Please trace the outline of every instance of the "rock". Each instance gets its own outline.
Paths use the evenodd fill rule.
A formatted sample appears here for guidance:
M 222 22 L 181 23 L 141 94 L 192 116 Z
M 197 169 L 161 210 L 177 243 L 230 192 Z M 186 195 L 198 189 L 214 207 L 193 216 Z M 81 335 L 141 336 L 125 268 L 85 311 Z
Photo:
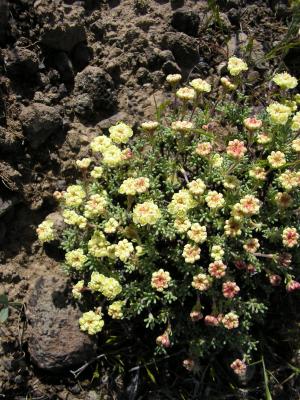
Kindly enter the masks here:
M 80 331 L 78 323 L 78 319 L 81 315 L 80 311 L 68 302 L 68 294 L 66 278 L 55 275 L 40 277 L 36 282 L 33 289 L 29 295 L 27 311 L 28 327 L 28 348 L 32 361 L 40 368 L 50 371 L 57 371 L 79 365 L 92 358 L 95 354 L 94 341 L 86 334 Z
M 39 61 L 37 55 L 32 51 L 28 49 L 16 47 L 12 50 L 7 51 L 5 59 L 5 65 L 9 76 L 14 77 L 22 77 L 23 80 L 24 76 L 34 76 L 38 72 L 39 66 Z
M 174 9 L 181 7 L 184 5 L 184 0 L 170 0 L 171 6 Z
M 49 65 L 56 69 L 59 73 L 62 81 L 65 82 L 70 82 L 74 80 L 74 75 L 73 66 L 71 61 L 67 53 L 63 51 L 52 51 L 54 52 L 49 52 Z
M 107 111 L 113 109 L 116 104 L 116 99 L 113 82 L 111 76 L 99 67 L 89 66 L 76 75 L 74 91 L 75 97 L 75 111 L 80 115 L 84 116 L 96 110 L 102 109 Z
M 101 18 L 99 19 L 92 24 L 91 24 L 90 28 L 92 32 L 95 36 L 95 39 L 98 40 L 102 40 L 105 32 L 105 25 Z
M 96 126 L 98 128 L 103 129 L 107 129 L 121 121 L 126 123 L 128 124 L 132 124 L 133 122 L 132 118 L 129 117 L 126 113 L 121 111 L 115 114 L 109 118 L 103 120 L 99 122 Z
M 148 70 L 144 67 L 140 67 L 136 72 L 136 77 L 137 81 L 139 84 L 143 84 L 151 81 L 151 76 Z
M 200 20 L 199 15 L 193 11 L 187 8 L 181 8 L 174 12 L 171 20 L 171 24 L 173 28 L 180 32 L 183 32 L 190 36 L 197 36 Z
M 77 71 L 80 71 L 84 69 L 89 63 L 92 57 L 92 52 L 90 48 L 84 43 L 79 43 L 79 44 L 75 46 L 73 50 L 71 55 L 73 64 Z
M 180 67 L 175 63 L 177 62 L 172 61 L 168 60 L 170 61 L 167 61 L 163 64 L 162 69 L 165 74 L 174 74 L 181 73 L 181 71 Z
M 196 39 L 189 36 L 184 33 L 174 32 L 168 32 L 163 36 L 161 44 L 163 48 L 171 50 L 174 56 L 177 63 L 181 66 L 189 68 L 193 67 L 199 60 L 198 43 Z
M 21 123 L 26 136 L 29 141 L 32 148 L 37 148 L 43 143 L 44 143 L 49 136 L 61 130 L 63 126 L 63 121 L 56 108 L 45 105 L 41 103 L 33 103 L 33 104 L 23 109 L 20 115 Z
M 41 43 L 46 46 L 55 49 L 63 51 L 70 52 L 78 43 L 86 41 L 86 34 L 83 26 L 78 23 L 74 24 L 68 23 L 59 23 L 53 26 L 49 25 L 45 28 L 41 38 Z
M 12 209 L 14 205 L 14 201 L 12 199 L 8 199 L 4 200 L 4 199 L 0 197 L 0 217 L 2 216 Z

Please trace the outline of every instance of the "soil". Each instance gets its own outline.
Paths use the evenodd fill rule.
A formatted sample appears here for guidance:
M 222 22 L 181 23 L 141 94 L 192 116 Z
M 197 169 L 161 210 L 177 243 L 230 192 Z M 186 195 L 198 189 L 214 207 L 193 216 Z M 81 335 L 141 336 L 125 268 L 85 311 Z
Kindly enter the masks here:
M 218 1 L 219 13 L 210 8 L 207 1 L 177 0 L 110 0 L 105 1 L 91 0 L 80 1 L 64 0 L 2 0 L 0 4 L 0 247 L 0 292 L 5 292 L 11 301 L 22 303 L 24 310 L 36 291 L 36 280 L 42 277 L 63 276 L 59 264 L 62 255 L 51 247 L 43 249 L 38 242 L 35 231 L 37 225 L 56 208 L 52 195 L 55 190 L 62 190 L 77 177 L 73 160 L 88 155 L 88 144 L 92 138 L 118 120 L 134 124 L 152 116 L 155 110 L 155 102 L 162 102 L 165 76 L 170 73 L 181 73 L 185 79 L 195 76 L 208 77 L 214 82 L 223 72 L 228 55 L 239 54 L 251 47 L 248 60 L 255 70 L 247 77 L 255 88 L 278 67 L 280 62 L 286 61 L 298 78 L 297 48 L 283 60 L 265 57 L 287 34 L 290 15 L 286 1 L 242 1 L 236 0 Z M 64 373 L 50 372 L 36 366 L 28 348 L 32 333 L 28 327 L 28 317 L 16 310 L 11 310 L 8 323 L 0 325 L 0 399 L 113 399 L 121 395 L 122 382 L 110 390 L 103 377 L 95 384 L 83 374 L 76 380 L 67 368 Z M 153 395 L 144 393 L 143 398 L 154 399 Z

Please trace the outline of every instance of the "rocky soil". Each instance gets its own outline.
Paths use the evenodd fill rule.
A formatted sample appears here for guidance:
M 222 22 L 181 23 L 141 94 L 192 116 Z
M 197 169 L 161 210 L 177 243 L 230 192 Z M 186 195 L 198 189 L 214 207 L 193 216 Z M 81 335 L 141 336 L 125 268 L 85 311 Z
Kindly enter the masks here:
M 88 144 L 93 137 L 120 119 L 132 125 L 153 114 L 155 101 L 159 103 L 163 97 L 165 75 L 180 72 L 186 79 L 193 76 L 209 77 L 213 84 L 224 71 L 225 61 L 230 54 L 238 55 L 246 50 L 254 70 L 247 79 L 254 88 L 279 66 L 277 60 L 265 56 L 287 35 L 288 8 L 285 1 L 243 1 L 237 0 L 217 1 L 219 12 L 206 1 L 180 0 L 87 0 L 83 1 L 61 0 L 2 0 L 0 4 L 0 265 L 0 292 L 8 293 L 9 299 L 23 304 L 23 313 L 12 311 L 7 324 L 0 326 L 0 399 L 116 399 L 116 391 L 111 391 L 102 379 L 98 388 L 82 375 L 77 381 L 69 371 L 98 356 L 94 343 L 77 329 L 78 311 L 71 301 L 66 282 L 58 264 L 63 255 L 50 246 L 43 250 L 36 239 L 35 228 L 56 207 L 51 194 L 56 190 L 62 190 L 77 177 L 74 160 L 88 154 Z M 299 78 L 296 48 L 279 62 L 286 61 Z

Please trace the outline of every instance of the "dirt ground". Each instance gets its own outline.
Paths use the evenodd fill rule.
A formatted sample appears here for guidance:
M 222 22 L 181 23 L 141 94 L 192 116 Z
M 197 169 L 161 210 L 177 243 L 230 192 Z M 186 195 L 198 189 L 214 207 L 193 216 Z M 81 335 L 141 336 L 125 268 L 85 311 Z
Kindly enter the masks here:
M 11 301 L 20 302 L 25 309 L 33 294 L 35 282 L 41 277 L 61 275 L 59 264 L 62 255 L 52 248 L 43 250 L 37 240 L 35 228 L 56 206 L 52 196 L 56 189 L 62 190 L 77 177 L 74 160 L 88 154 L 88 144 L 93 137 L 119 119 L 134 125 L 154 113 L 154 98 L 159 103 L 163 97 L 165 75 L 171 73 L 181 73 L 185 79 L 194 76 L 215 79 L 221 74 L 228 56 L 242 54 L 246 50 L 254 70 L 247 78 L 256 87 L 284 62 L 299 77 L 298 63 L 300 59 L 296 48 L 276 59 L 269 53 L 288 35 L 288 22 L 291 17 L 286 1 L 242 1 L 238 0 L 216 1 L 217 7 L 210 6 L 215 2 L 185 0 L 109 0 L 105 1 L 89 0 L 82 1 L 62 0 L 1 0 L 0 5 L 0 252 L 0 293 L 5 291 Z M 96 386 L 85 375 L 76 380 L 68 371 L 63 373 L 49 372 L 36 366 L 28 349 L 29 332 L 26 317 L 13 309 L 7 323 L 0 326 L 0 399 L 116 399 L 117 391 L 108 390 L 103 378 Z M 142 398 L 155 398 L 146 394 Z

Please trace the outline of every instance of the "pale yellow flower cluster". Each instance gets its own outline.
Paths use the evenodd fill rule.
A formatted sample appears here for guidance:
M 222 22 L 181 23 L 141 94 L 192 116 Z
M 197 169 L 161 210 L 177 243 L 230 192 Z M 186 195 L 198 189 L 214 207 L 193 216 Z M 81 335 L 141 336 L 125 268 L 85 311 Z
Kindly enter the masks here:
M 105 236 L 102 232 L 98 231 L 94 231 L 94 232 L 91 238 L 88 242 L 88 253 L 97 258 L 105 257 L 108 256 L 108 251 L 107 247 L 109 246 L 109 242 L 107 241 Z
M 115 279 L 111 277 L 107 277 L 102 274 L 98 272 L 93 272 L 92 271 L 90 283 L 89 281 L 88 286 L 90 288 L 92 292 L 99 292 L 105 297 L 110 300 L 113 300 L 117 295 L 121 293 L 122 289 L 122 288 L 119 282 Z
M 185 102 L 192 100 L 194 100 L 196 96 L 196 91 L 192 88 L 184 87 L 177 90 L 176 95 L 179 99 Z
M 84 199 L 86 196 L 86 194 L 84 190 L 81 185 L 72 185 L 67 188 L 66 192 L 63 193 L 63 198 L 66 206 L 69 207 L 79 207 L 82 203 Z
M 182 120 L 184 121 L 174 121 L 171 126 L 174 131 L 179 132 L 185 134 L 190 132 L 194 127 L 194 126 L 193 122 Z
M 188 237 L 193 241 L 196 243 L 203 243 L 207 238 L 207 234 L 206 227 L 204 226 L 202 226 L 198 223 L 193 223 L 190 228 L 190 229 L 187 233 Z
M 193 280 L 192 285 L 196 290 L 201 291 L 205 291 L 209 289 L 211 287 L 212 281 L 211 277 L 208 275 L 203 273 L 199 273 L 199 274 L 193 277 Z
M 286 164 L 286 160 L 285 155 L 283 152 L 279 151 L 272 151 L 270 155 L 267 158 L 269 163 L 272 168 L 279 168 Z
M 100 136 L 95 137 L 90 144 L 90 146 L 93 152 L 96 153 L 100 152 L 101 153 L 103 152 L 112 145 L 112 142 L 110 138 L 104 135 L 100 135 Z
M 218 154 L 214 154 L 214 156 L 213 154 L 210 160 L 211 165 L 216 168 L 220 168 L 223 164 L 224 159 L 223 158 L 222 156 Z
M 194 79 L 189 83 L 197 93 L 201 93 L 204 92 L 209 93 L 211 90 L 211 85 L 207 82 L 206 81 L 199 78 L 195 79 Z
M 140 177 L 138 178 L 129 178 L 125 180 L 124 180 L 119 189 L 119 193 L 134 196 L 134 195 L 146 192 L 150 186 L 150 182 L 148 178 L 146 177 Z
M 297 112 L 293 117 L 292 119 L 291 128 L 294 131 L 299 131 L 300 129 L 300 112 Z
M 225 253 L 223 249 L 220 245 L 213 245 L 211 249 L 211 253 L 210 254 L 211 258 L 212 258 L 217 261 L 222 259 Z
M 169 84 L 173 85 L 179 83 L 181 81 L 182 77 L 180 74 L 169 74 L 168 76 L 167 74 L 166 80 Z
M 159 269 L 158 271 L 152 273 L 151 283 L 151 287 L 160 292 L 163 292 L 164 289 L 168 288 L 171 279 L 170 275 L 168 271 L 164 271 L 163 269 Z
M 116 219 L 112 217 L 104 224 L 104 232 L 109 234 L 114 233 L 115 233 L 119 225 L 119 223 Z
M 225 202 L 223 195 L 224 194 L 219 193 L 216 191 L 209 191 L 205 198 L 206 204 L 207 202 L 208 207 L 214 210 L 221 208 L 222 208 Z
M 182 254 L 184 258 L 186 263 L 188 263 L 192 264 L 201 258 L 200 257 L 201 249 L 197 246 L 196 245 L 186 244 L 184 247 L 183 252 Z
M 83 313 L 81 318 L 79 320 L 80 329 L 87 332 L 88 334 L 93 335 L 94 335 L 98 333 L 103 329 L 104 323 L 101 312 L 100 314 L 93 311 L 89 311 L 84 313 Z
M 236 90 L 237 89 L 237 85 L 232 83 L 229 79 L 225 77 L 221 77 L 220 81 L 223 87 L 230 91 Z
M 240 236 L 242 232 L 241 229 L 241 225 L 239 221 L 234 218 L 231 218 L 225 221 L 224 232 L 226 236 L 233 237 Z
M 226 176 L 223 181 L 223 185 L 226 189 L 230 189 L 231 190 L 237 188 L 239 186 L 240 182 L 236 176 L 230 175 L 228 176 Z
M 115 247 L 115 256 L 119 258 L 121 261 L 126 262 L 133 252 L 134 250 L 133 244 L 126 239 L 123 239 L 118 242 Z
M 191 223 L 188 218 L 184 217 L 179 217 L 174 220 L 174 226 L 177 231 L 177 232 L 182 233 L 187 232 L 191 225 Z
M 279 175 L 278 180 L 281 185 L 285 190 L 289 191 L 296 187 L 299 187 L 300 185 L 300 171 L 295 172 L 297 171 L 286 170 L 285 172 Z
M 87 202 L 86 201 L 84 212 L 84 216 L 87 218 L 93 218 L 104 214 L 106 209 L 107 201 L 105 197 L 99 194 L 93 194 L 93 196 L 92 194 Z
M 285 247 L 291 248 L 294 247 L 298 245 L 299 235 L 296 228 L 292 227 L 288 227 L 284 229 L 282 235 L 282 241 Z
M 39 224 L 36 230 L 38 237 L 39 241 L 43 243 L 45 242 L 49 242 L 55 239 L 55 234 L 53 228 L 54 224 L 53 221 L 49 220 L 45 220 L 40 224 Z
M 198 178 L 198 179 L 192 181 L 188 183 L 188 187 L 190 192 L 194 195 L 202 195 L 204 192 L 206 188 L 206 186 L 202 179 Z
M 152 132 L 156 129 L 158 128 L 159 124 L 157 121 L 146 121 L 141 124 L 141 128 L 146 131 Z
M 161 211 L 160 211 L 158 206 L 152 201 L 145 201 L 147 202 L 137 204 L 134 208 L 133 211 L 133 222 L 136 224 L 144 226 L 145 225 L 154 225 L 161 217 Z
M 199 143 L 196 148 L 196 153 L 201 156 L 206 156 L 210 154 L 212 150 L 212 144 L 209 142 L 201 142 L 203 143 Z
M 266 133 L 261 133 L 256 136 L 257 143 L 262 144 L 263 144 L 263 145 L 271 142 L 272 140 L 272 139 L 270 135 Z
M 263 181 L 266 180 L 266 174 L 267 174 L 266 170 L 262 167 L 257 166 L 252 168 L 249 171 L 249 175 L 250 177 L 255 179 L 259 181 Z
M 102 152 L 102 157 L 103 155 L 102 162 L 103 164 L 108 166 L 109 167 L 115 167 L 122 163 L 123 159 L 122 151 L 116 146 L 115 145 L 111 145 Z
M 297 152 L 300 152 L 300 138 L 296 138 L 298 139 L 294 139 L 292 142 L 292 149 Z
M 114 301 L 108 308 L 108 315 L 113 319 L 118 319 L 118 320 L 123 318 L 123 312 L 122 310 L 124 306 L 125 302 L 123 301 Z
M 119 122 L 119 123 L 109 128 L 110 138 L 112 141 L 118 144 L 125 143 L 127 143 L 129 139 L 133 136 L 133 131 L 131 127 L 126 124 L 122 122 Z
M 282 208 L 287 208 L 291 206 L 293 202 L 293 198 L 286 192 L 278 192 L 275 197 L 275 200 L 278 206 Z
M 244 250 L 249 253 L 256 253 L 260 246 L 258 239 L 254 238 L 250 238 L 252 239 L 248 239 L 243 246 Z
M 86 261 L 87 261 L 87 256 L 84 254 L 83 249 L 80 248 L 67 252 L 65 256 L 66 264 L 73 268 L 77 270 L 82 270 Z
M 100 179 L 103 174 L 103 168 L 100 166 L 95 166 L 91 172 L 90 175 L 95 179 Z
M 74 298 L 75 299 L 80 300 L 82 297 L 82 290 L 84 287 L 84 280 L 80 280 L 73 286 L 72 291 L 72 295 Z
M 63 214 L 64 222 L 69 225 L 75 225 L 79 227 L 81 229 L 85 229 L 85 228 L 87 224 L 87 220 L 85 217 L 78 214 L 73 210 L 64 209 Z
M 83 169 L 87 169 L 90 165 L 92 161 L 91 158 L 84 158 L 80 160 L 76 160 L 76 164 L 78 168 Z
M 248 67 L 246 63 L 241 59 L 237 57 L 233 56 L 229 58 L 228 63 L 228 69 L 229 73 L 233 76 L 238 76 L 241 72 L 249 70 L 248 69 Z
M 291 109 L 287 106 L 279 103 L 278 102 L 274 102 L 268 106 L 266 110 L 270 117 L 271 122 L 275 124 L 281 125 L 285 125 L 286 124 L 291 113 Z
M 274 76 L 272 80 L 282 89 L 294 89 L 297 85 L 298 83 L 296 78 L 292 76 L 288 73 L 286 72 L 282 72 L 284 73 L 279 73 Z
M 174 193 L 172 197 L 172 199 L 168 206 L 168 210 L 170 214 L 178 216 L 182 216 L 187 213 L 190 209 L 194 208 L 197 204 L 189 190 L 183 189 L 181 189 L 178 193 Z

